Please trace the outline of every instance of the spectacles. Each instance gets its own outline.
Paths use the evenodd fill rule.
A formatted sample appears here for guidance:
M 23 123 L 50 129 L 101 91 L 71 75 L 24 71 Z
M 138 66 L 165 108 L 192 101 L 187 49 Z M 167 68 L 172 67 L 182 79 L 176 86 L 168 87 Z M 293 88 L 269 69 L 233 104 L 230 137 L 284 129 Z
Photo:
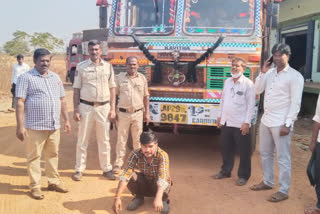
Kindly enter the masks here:
M 233 87 L 231 89 L 232 99 L 235 95 L 235 91 Z

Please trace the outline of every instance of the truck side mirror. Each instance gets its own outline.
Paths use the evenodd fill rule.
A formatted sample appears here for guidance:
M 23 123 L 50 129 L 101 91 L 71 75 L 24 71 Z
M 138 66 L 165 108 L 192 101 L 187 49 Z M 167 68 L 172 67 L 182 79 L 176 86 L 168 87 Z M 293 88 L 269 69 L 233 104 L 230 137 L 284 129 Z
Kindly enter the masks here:
M 277 2 L 273 2 L 275 3 L 268 3 L 266 8 L 267 10 L 267 15 L 266 26 L 271 28 L 274 29 L 278 27 L 279 21 L 279 14 L 280 4 Z

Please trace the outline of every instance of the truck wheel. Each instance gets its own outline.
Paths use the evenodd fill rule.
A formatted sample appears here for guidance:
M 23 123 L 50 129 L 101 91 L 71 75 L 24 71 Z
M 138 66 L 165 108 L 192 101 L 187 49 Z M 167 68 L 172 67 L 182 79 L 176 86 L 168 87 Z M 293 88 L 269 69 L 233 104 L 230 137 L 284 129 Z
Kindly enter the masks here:
M 76 68 L 73 67 L 70 72 L 69 77 L 70 80 L 73 86 L 74 81 L 75 73 Z
M 251 126 L 250 131 L 251 148 L 251 153 L 252 155 L 255 150 L 256 148 L 257 130 L 258 132 L 257 128 L 258 130 L 257 125 L 258 127 L 257 122 L 256 124 Z

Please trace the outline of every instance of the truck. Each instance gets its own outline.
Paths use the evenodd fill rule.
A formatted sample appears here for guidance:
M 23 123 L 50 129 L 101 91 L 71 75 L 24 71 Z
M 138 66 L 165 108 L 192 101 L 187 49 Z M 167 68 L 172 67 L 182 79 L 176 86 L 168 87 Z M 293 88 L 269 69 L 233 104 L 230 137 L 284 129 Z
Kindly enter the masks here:
M 261 62 L 268 57 L 270 29 L 277 26 L 280 0 L 143 0 L 120 0 L 104 1 L 98 0 L 97 4 L 100 8 L 100 22 L 100 27 L 106 27 L 108 33 L 106 37 L 108 51 L 105 58 L 113 65 L 115 72 L 125 72 L 125 64 L 127 56 L 136 56 L 140 65 L 139 72 L 145 74 L 148 80 L 150 95 L 150 110 L 153 129 L 158 130 L 175 127 L 182 129 L 196 130 L 215 127 L 217 122 L 218 109 L 225 80 L 231 76 L 231 62 L 234 56 L 240 57 L 248 61 L 248 66 L 243 75 L 253 80 L 261 68 Z M 257 113 L 256 113 L 251 130 L 253 148 L 255 146 Z M 258 113 L 259 100 L 257 96 L 256 110 Z M 107 24 L 103 17 L 108 20 Z
M 93 39 L 95 39 L 101 41 L 102 53 L 102 58 L 106 58 L 107 48 L 107 29 L 103 28 L 104 29 L 94 29 L 84 30 L 81 32 L 73 33 L 72 39 L 69 42 L 66 53 L 66 82 L 70 81 L 73 85 L 74 79 L 74 77 L 76 69 L 78 63 L 89 58 L 88 47 L 88 42 Z
M 69 43 L 66 50 L 66 82 L 70 81 L 73 84 L 76 67 L 79 62 L 83 61 L 84 58 L 83 54 L 82 43 L 83 33 L 81 32 L 75 32 L 77 33 L 73 33 L 72 38 L 69 42 Z

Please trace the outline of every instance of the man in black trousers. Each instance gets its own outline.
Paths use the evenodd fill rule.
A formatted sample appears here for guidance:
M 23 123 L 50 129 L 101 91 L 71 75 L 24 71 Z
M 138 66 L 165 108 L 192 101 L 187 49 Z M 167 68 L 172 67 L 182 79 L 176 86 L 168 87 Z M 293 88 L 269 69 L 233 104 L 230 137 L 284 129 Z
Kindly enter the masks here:
M 221 128 L 221 143 L 223 163 L 220 172 L 213 177 L 216 179 L 221 179 L 231 177 L 231 172 L 234 165 L 234 158 L 236 149 L 236 145 L 238 145 L 240 158 L 240 164 L 238 170 L 238 178 L 236 185 L 241 186 L 245 185 L 251 174 L 251 153 L 250 136 L 249 132 L 252 120 L 254 116 L 255 97 L 254 90 L 254 86 L 251 80 L 243 75 L 244 71 L 245 71 L 247 62 L 241 58 L 235 57 L 232 61 L 231 73 L 232 77 L 228 78 L 225 82 L 220 104 L 219 109 L 219 114 L 217 120 L 217 124 L 218 128 Z
M 313 118 L 314 122 L 313 128 L 312 139 L 309 147 L 310 149 L 313 154 L 312 158 L 314 158 L 315 167 L 312 184 L 313 183 L 314 184 L 317 197 L 317 204 L 313 207 L 311 207 L 305 210 L 305 214 L 320 214 L 320 133 L 319 135 L 320 129 L 320 96 L 318 96 L 318 98 L 316 110 L 315 114 Z

